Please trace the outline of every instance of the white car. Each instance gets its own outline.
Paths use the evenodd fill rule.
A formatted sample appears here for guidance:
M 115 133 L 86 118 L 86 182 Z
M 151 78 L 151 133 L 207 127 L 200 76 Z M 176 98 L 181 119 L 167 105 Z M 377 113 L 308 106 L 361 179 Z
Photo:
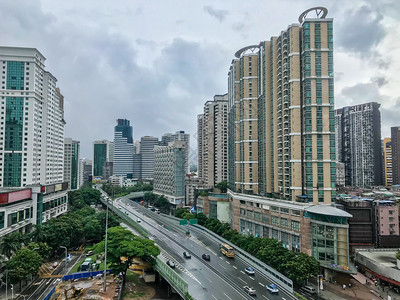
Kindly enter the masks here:
M 279 291 L 276 285 L 274 284 L 269 284 L 271 285 L 267 285 L 267 290 L 272 294 L 278 294 L 279 292 Z
M 243 287 L 246 293 L 250 295 L 256 295 L 256 290 L 254 288 L 247 286 L 245 286 Z
M 249 275 L 255 275 L 255 271 L 254 268 L 250 267 L 247 267 L 245 270 L 245 272 Z
M 142 221 L 138 218 L 136 221 L 139 223 Z

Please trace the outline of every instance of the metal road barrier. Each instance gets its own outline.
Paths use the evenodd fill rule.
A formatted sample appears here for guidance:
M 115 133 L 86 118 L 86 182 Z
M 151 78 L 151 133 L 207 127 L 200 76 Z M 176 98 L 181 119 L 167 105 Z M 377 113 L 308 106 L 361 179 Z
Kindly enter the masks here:
M 163 261 L 158 257 L 157 256 L 156 261 L 156 262 L 154 266 L 157 271 L 176 289 L 181 296 L 185 299 L 188 292 L 188 283 L 178 274 L 172 269 Z
M 274 269 L 245 251 L 239 248 L 234 244 L 223 238 L 217 234 L 200 225 L 191 225 L 196 228 L 197 228 L 206 232 L 213 237 L 220 243 L 225 243 L 231 246 L 235 249 L 236 254 L 239 254 L 239 257 L 243 258 L 251 263 L 256 265 L 266 271 L 273 281 L 287 291 L 293 294 L 293 281 Z

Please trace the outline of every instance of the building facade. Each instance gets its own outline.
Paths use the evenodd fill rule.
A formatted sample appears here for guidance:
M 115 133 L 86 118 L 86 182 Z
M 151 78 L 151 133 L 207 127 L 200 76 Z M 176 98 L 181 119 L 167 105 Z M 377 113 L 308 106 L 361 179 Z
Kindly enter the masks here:
M 381 136 L 381 121 L 379 108 L 380 104 L 373 102 L 358 105 L 350 106 L 335 110 L 335 124 L 338 137 L 337 152 L 339 156 L 337 159 L 345 164 L 345 180 L 347 186 L 361 187 L 361 188 L 374 186 L 382 184 L 382 159 Z
M 57 87 L 57 80 L 52 74 L 45 70 L 45 57 L 35 48 L 0 47 L 0 64 L 2 68 L 3 76 L 0 92 L 2 97 L 0 109 L 4 118 L 0 131 L 1 142 L 0 147 L 0 158 L 3 166 L 0 170 L 0 187 L 20 187 L 32 184 L 49 184 L 63 181 L 64 171 L 63 165 L 64 161 L 64 124 L 63 97 Z
M 299 18 L 299 24 L 291 24 L 277 36 L 261 43 L 243 48 L 235 53 L 228 75 L 228 192 L 232 217 L 231 226 L 243 234 L 272 238 L 282 241 L 285 248 L 306 253 L 317 259 L 327 274 L 330 270 L 348 273 L 355 272 L 349 269 L 348 222 L 350 214 L 331 205 L 336 198 L 336 163 L 334 97 L 333 40 L 333 20 L 326 17 L 328 11 L 324 8 L 314 8 L 306 11 Z M 316 13 L 315 17 L 311 16 L 312 12 Z
M 399 208 L 395 201 L 385 200 L 374 200 L 375 220 L 375 224 L 376 244 L 378 248 L 400 248 L 399 218 Z
M 78 184 L 80 188 L 85 182 L 91 182 L 92 180 L 92 161 L 87 159 L 80 159 L 79 164 L 79 169 Z
M 126 119 L 118 119 L 117 124 L 114 129 L 114 150 L 113 175 L 126 177 L 128 178 L 132 178 L 133 168 L 133 156 L 134 152 L 133 135 L 133 128 L 130 124 L 130 121 Z
M 197 130 L 198 142 L 198 167 L 199 177 L 203 178 L 207 185 L 213 186 L 222 181 L 227 180 L 228 164 L 228 132 L 228 116 L 227 112 L 228 108 L 228 94 L 223 95 L 215 95 L 213 101 L 207 101 L 204 106 L 204 113 L 198 116 L 198 126 Z
M 74 190 L 79 188 L 79 170 L 80 162 L 79 164 L 80 146 L 80 142 L 73 140 L 70 138 L 65 138 L 64 141 L 64 182 L 68 182 L 70 190 Z
M 392 168 L 393 184 L 396 185 L 400 184 L 400 126 L 396 126 L 398 127 L 391 127 L 391 136 L 392 156 Z
M 345 185 L 345 167 L 344 163 L 338 162 L 336 162 L 336 183 L 337 187 L 344 187 Z
M 391 138 L 384 138 L 383 145 L 383 156 L 384 162 L 383 160 L 384 178 L 384 185 L 387 186 L 392 186 L 393 184 L 393 176 L 392 149 L 392 145 Z
M 109 178 L 104 173 L 104 167 L 105 167 L 107 163 L 113 163 L 114 143 L 107 140 L 100 140 L 102 141 L 97 141 L 93 142 L 93 177 L 101 177 L 105 179 Z M 110 167 L 110 164 L 108 164 L 108 167 Z
M 153 190 L 155 194 L 162 195 L 168 199 L 173 206 L 181 206 L 184 204 L 185 196 L 185 151 L 186 143 L 183 141 L 176 141 L 171 143 L 167 146 L 154 146 L 154 177 Z
M 141 166 L 141 178 L 146 179 L 153 179 L 154 177 L 154 148 L 159 145 L 159 141 L 157 137 L 147 136 L 145 136 L 141 138 L 140 144 Z

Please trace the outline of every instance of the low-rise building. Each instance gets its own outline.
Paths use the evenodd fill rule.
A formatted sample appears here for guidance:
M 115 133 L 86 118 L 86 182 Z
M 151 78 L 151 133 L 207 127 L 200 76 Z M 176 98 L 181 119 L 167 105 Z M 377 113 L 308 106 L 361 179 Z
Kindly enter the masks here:
M 395 201 L 385 200 L 374 200 L 375 220 L 375 225 L 376 241 L 377 247 L 382 248 L 396 248 L 400 247 L 399 222 L 399 209 Z
M 232 212 L 232 227 L 241 233 L 268 238 L 273 238 L 282 242 L 283 246 L 288 249 L 298 252 L 302 252 L 312 256 L 319 261 L 325 272 L 325 278 L 331 278 L 336 272 L 345 273 L 354 273 L 355 271 L 350 265 L 348 240 L 349 236 L 348 229 L 349 230 L 348 220 L 352 215 L 342 210 L 328 204 L 315 205 L 310 203 L 290 202 L 283 200 L 252 195 L 247 195 L 236 193 L 228 190 L 229 199 Z
M 68 194 L 68 182 L 65 183 L 46 185 L 45 186 L 37 185 L 28 186 L 23 188 L 4 188 L 0 189 L 0 237 L 16 231 L 24 233 L 32 231 L 33 225 L 42 224 L 55 217 L 67 212 Z
M 204 213 L 207 217 L 211 218 L 215 218 L 222 222 L 231 223 L 231 214 L 228 195 L 225 193 L 219 193 L 209 192 L 207 196 L 198 196 L 197 201 L 196 207 L 198 213 Z
M 373 277 L 378 279 L 386 285 L 390 284 L 395 286 L 400 287 L 400 270 L 397 266 L 396 261 L 396 257 L 397 249 L 362 249 L 356 250 L 355 259 L 355 263 L 359 266 L 358 270 L 364 273 L 367 277 L 371 278 Z
M 185 184 L 185 206 L 190 206 L 194 205 L 196 198 L 196 191 L 200 190 L 201 189 L 207 189 L 212 188 L 206 185 L 204 179 L 197 177 L 192 174 L 188 174 L 186 175 Z

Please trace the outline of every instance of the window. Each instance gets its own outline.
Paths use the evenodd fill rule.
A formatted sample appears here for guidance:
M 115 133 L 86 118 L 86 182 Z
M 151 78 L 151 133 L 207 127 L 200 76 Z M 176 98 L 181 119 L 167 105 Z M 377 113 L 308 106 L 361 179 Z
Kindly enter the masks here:
M 293 230 L 300 231 L 300 222 L 296 221 L 291 221 L 291 229 Z
M 272 215 L 271 220 L 272 225 L 279 225 L 279 217 L 275 216 L 273 216 Z
M 289 223 L 287 218 L 281 218 L 280 221 L 281 226 L 284 227 L 288 228 L 290 226 L 288 225 Z
M 285 208 L 282 208 L 280 209 L 281 213 L 288 214 L 289 214 L 289 209 Z

